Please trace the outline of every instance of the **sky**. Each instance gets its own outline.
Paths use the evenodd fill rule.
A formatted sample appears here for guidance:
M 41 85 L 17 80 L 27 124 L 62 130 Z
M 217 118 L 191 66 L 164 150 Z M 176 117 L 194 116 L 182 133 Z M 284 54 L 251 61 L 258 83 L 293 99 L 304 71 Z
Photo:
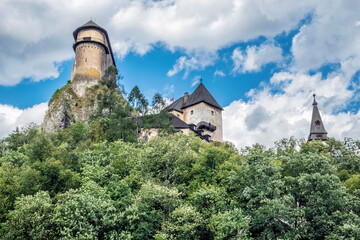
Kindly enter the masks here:
M 102 1 L 82 0 L 0 0 L 0 138 L 5 137 L 18 126 L 23 126 L 31 122 L 41 124 L 52 94 L 69 80 L 74 59 L 72 31 L 91 19 L 107 30 L 114 53 L 117 67 L 123 78 L 122 83 L 128 93 L 136 84 L 149 100 L 157 91 L 167 98 L 179 98 L 186 92 L 193 92 L 201 78 L 208 89 L 223 108 L 223 128 L 224 140 L 232 142 L 239 148 L 259 143 L 269 147 L 282 138 L 307 138 L 309 134 L 313 96 L 316 92 L 318 105 L 328 136 L 340 139 L 347 137 L 360 139 L 360 102 L 359 98 L 360 54 L 360 0 L 339 0 L 256 0 L 106 0 Z

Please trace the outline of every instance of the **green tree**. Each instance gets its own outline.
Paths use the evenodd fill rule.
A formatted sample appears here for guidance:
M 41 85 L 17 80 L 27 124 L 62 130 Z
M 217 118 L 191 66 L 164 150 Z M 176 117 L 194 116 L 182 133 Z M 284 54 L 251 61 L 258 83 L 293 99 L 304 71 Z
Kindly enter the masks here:
M 15 203 L 15 209 L 9 212 L 8 219 L 4 224 L 1 231 L 2 239 L 10 240 L 11 239 L 54 239 L 57 235 L 57 231 L 53 217 L 54 217 L 54 211 L 53 213 L 54 206 L 50 197 L 47 192 L 39 192 L 33 196 L 23 196 L 17 199 Z
M 116 210 L 107 194 L 105 190 L 90 180 L 83 187 L 78 190 L 70 190 L 67 192 L 58 196 L 58 201 L 54 210 L 55 214 L 54 218 L 59 234 L 59 239 L 115 239 L 117 236 L 117 217 Z
M 144 95 L 143 95 L 138 87 L 139 86 L 135 86 L 130 92 L 128 96 L 128 100 L 131 106 L 141 114 L 146 115 L 149 104 Z
M 157 113 L 159 113 L 165 106 L 165 101 L 161 95 L 161 94 L 157 92 L 158 93 L 155 93 L 152 99 L 151 105 L 156 112 Z

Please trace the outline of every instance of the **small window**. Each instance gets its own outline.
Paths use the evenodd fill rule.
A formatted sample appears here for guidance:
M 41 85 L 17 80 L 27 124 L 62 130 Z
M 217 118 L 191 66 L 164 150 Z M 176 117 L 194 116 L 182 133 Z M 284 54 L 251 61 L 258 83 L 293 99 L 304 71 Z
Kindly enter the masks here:
M 191 115 L 193 115 L 194 111 L 192 109 L 191 111 Z
M 90 41 L 91 39 L 91 37 L 83 37 L 83 40 L 86 41 Z
M 85 58 L 85 62 L 87 62 L 87 58 Z
M 214 115 L 214 111 L 211 111 L 211 115 Z

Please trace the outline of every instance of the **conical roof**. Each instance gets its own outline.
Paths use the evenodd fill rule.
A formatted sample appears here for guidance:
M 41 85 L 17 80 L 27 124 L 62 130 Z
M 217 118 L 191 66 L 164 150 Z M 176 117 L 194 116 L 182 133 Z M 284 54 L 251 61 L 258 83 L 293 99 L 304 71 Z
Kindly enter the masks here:
M 202 82 L 201 82 L 195 90 L 189 97 L 185 104 L 182 108 L 183 108 L 194 105 L 201 102 L 204 102 L 217 108 L 221 110 L 223 110 L 223 109 L 214 98 L 211 94 L 206 88 Z
M 327 138 L 327 133 L 325 129 L 324 125 L 322 121 L 315 97 L 315 93 L 313 96 L 314 98 L 313 104 L 312 120 L 311 118 L 310 132 L 308 140 L 309 141 L 317 139 L 318 140 L 326 140 Z
M 81 26 L 82 27 L 100 27 L 100 26 L 96 24 L 96 23 L 91 20 L 88 21 L 88 22 Z
M 81 30 L 92 28 L 102 31 L 108 38 L 106 30 L 101 27 L 94 22 L 94 21 L 91 20 L 89 21 L 76 29 L 73 33 L 74 38 L 76 41 L 77 35 Z

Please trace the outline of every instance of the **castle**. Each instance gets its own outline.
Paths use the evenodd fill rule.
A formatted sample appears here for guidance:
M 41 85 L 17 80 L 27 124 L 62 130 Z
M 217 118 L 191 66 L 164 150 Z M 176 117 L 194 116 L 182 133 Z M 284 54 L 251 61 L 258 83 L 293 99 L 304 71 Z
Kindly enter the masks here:
M 185 133 L 193 132 L 202 139 L 206 141 L 223 141 L 222 120 L 222 111 L 223 109 L 205 87 L 201 80 L 198 86 L 192 94 L 185 93 L 184 95 L 175 101 L 166 108 L 167 111 L 175 116 L 175 120 L 173 117 L 173 122 L 174 128 Z
M 57 129 L 63 129 L 77 120 L 88 121 L 90 114 L 96 110 L 96 104 L 85 104 L 87 91 L 94 86 L 98 84 L 106 69 L 111 66 L 116 66 L 109 38 L 106 31 L 91 20 L 79 27 L 73 32 L 74 42 L 73 47 L 75 54 L 75 59 L 71 75 L 71 85 L 63 88 L 58 95 L 62 94 L 60 100 L 56 101 L 52 98 L 49 103 L 49 109 L 44 118 L 43 127 L 44 131 L 49 132 L 53 132 Z M 172 114 L 172 123 L 176 131 L 188 134 L 192 132 L 203 140 L 208 142 L 213 141 L 223 141 L 222 114 L 223 109 L 203 84 L 201 79 L 200 83 L 192 94 L 186 93 L 181 97 L 165 108 L 168 113 Z M 327 140 L 327 133 L 321 118 L 314 95 L 312 119 L 308 141 L 317 140 Z M 149 131 L 142 133 L 142 137 L 147 140 L 159 134 L 155 128 Z
M 98 84 L 106 69 L 110 66 L 116 66 L 109 38 L 106 31 L 91 20 L 74 31 L 73 35 L 75 42 L 73 46 L 75 53 L 75 59 L 71 76 L 71 83 L 73 91 L 80 97 L 84 96 L 86 89 Z M 165 109 L 170 113 L 173 114 L 172 123 L 175 129 L 186 134 L 193 132 L 198 136 L 205 141 L 223 141 L 222 130 L 222 108 L 217 102 L 206 88 L 202 81 L 192 94 L 185 93 L 185 95 L 174 102 Z

